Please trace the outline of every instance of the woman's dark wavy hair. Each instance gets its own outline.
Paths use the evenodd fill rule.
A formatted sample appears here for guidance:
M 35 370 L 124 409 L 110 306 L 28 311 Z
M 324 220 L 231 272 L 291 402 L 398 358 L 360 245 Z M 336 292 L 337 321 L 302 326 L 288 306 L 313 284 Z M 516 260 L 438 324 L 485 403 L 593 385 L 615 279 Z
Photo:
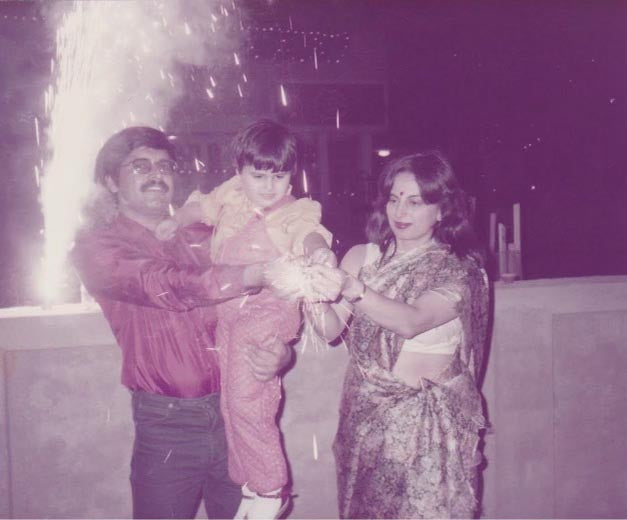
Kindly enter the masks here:
M 119 168 L 129 153 L 135 149 L 143 146 L 160 150 L 165 150 L 173 160 L 176 160 L 176 151 L 174 146 L 163 132 L 150 127 L 138 126 L 133 127 L 128 127 L 110 137 L 101 148 L 96 159 L 95 172 L 95 179 L 97 183 L 104 185 L 106 177 L 110 177 L 117 185 L 119 174 Z
M 270 170 L 274 172 L 289 172 L 293 174 L 298 170 L 298 144 L 296 136 L 286 127 L 271 120 L 260 120 L 249 126 L 236 136 L 232 144 L 232 150 L 238 171 L 241 171 L 244 166 L 250 165 L 259 170 Z
M 379 179 L 377 197 L 366 227 L 366 233 L 370 242 L 378 244 L 382 252 L 390 251 L 392 255 L 396 248 L 395 238 L 386 215 L 386 207 L 394 180 L 399 173 L 412 173 L 420 189 L 422 199 L 428 204 L 438 204 L 441 214 L 441 220 L 433 227 L 433 237 L 439 242 L 447 246 L 460 259 L 472 257 L 480 266 L 483 262 L 474 231 L 470 222 L 472 215 L 470 200 L 459 184 L 448 160 L 438 151 L 427 151 L 402 157 L 387 164 Z

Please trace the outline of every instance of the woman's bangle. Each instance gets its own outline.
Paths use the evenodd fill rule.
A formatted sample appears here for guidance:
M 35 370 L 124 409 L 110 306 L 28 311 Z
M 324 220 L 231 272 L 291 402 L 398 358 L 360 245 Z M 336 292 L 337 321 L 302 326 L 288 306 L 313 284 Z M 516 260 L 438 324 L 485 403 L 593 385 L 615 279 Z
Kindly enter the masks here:
M 358 302 L 363 299 L 366 293 L 367 289 L 367 287 L 365 283 L 361 282 L 362 284 L 362 288 L 360 292 L 354 297 L 350 298 L 345 295 L 344 294 L 344 298 L 350 303 L 353 304 Z

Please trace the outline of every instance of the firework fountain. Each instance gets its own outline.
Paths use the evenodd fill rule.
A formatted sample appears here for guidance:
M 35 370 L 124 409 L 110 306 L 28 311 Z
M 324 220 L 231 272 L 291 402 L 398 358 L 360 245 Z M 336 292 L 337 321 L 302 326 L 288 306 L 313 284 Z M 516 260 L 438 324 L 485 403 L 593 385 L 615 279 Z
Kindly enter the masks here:
M 52 83 L 43 95 L 47 122 L 44 139 L 48 160 L 39 179 L 40 170 L 36 169 L 37 183 L 41 182 L 41 202 L 44 219 L 44 252 L 41 281 L 43 299 L 49 303 L 54 302 L 63 281 L 67 254 L 81 220 L 81 208 L 94 192 L 92 174 L 97 150 L 110 135 L 128 125 L 148 125 L 163 129 L 167 125 L 169 111 L 183 93 L 184 84 L 180 75 L 182 63 L 206 67 L 231 60 L 238 43 L 232 32 L 226 30 L 228 19 L 237 15 L 234 4 L 215 1 L 202 2 L 154 0 L 117 2 L 104 0 L 91 2 L 82 1 L 54 3 L 48 14 L 56 28 L 56 59 L 51 62 Z M 216 83 L 211 75 L 207 83 L 208 103 L 214 97 Z M 39 140 L 40 122 L 35 120 L 35 131 Z

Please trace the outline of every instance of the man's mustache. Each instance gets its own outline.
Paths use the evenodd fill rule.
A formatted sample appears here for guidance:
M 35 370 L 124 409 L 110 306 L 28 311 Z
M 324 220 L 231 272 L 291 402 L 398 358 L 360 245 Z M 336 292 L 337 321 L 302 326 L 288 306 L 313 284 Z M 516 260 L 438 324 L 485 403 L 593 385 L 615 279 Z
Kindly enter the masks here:
M 165 193 L 169 192 L 169 186 L 164 182 L 160 180 L 153 180 L 147 182 L 140 187 L 141 191 L 144 192 L 153 187 L 157 187 L 161 188 Z

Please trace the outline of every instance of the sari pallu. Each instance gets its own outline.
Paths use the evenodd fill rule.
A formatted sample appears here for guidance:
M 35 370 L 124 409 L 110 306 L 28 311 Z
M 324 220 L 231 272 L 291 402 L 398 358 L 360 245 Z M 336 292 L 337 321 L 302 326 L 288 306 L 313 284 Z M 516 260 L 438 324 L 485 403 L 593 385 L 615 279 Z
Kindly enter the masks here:
M 411 302 L 428 290 L 459 296 L 456 304 L 463 330 L 463 338 L 450 363 L 435 382 L 424 379 L 420 388 L 409 387 L 391 372 L 402 347 L 403 338 L 378 326 L 365 315 L 356 311 L 348 335 L 350 362 L 344 382 L 339 425 L 334 445 L 337 469 L 339 510 L 341 518 L 429 518 L 472 517 L 477 505 L 475 490 L 478 463 L 482 460 L 477 448 L 479 431 L 485 426 L 480 394 L 475 379 L 481 363 L 487 323 L 487 284 L 484 272 L 470 261 L 461 261 L 437 243 L 399 255 L 384 263 L 380 260 L 361 269 L 359 278 L 375 291 L 400 301 Z

